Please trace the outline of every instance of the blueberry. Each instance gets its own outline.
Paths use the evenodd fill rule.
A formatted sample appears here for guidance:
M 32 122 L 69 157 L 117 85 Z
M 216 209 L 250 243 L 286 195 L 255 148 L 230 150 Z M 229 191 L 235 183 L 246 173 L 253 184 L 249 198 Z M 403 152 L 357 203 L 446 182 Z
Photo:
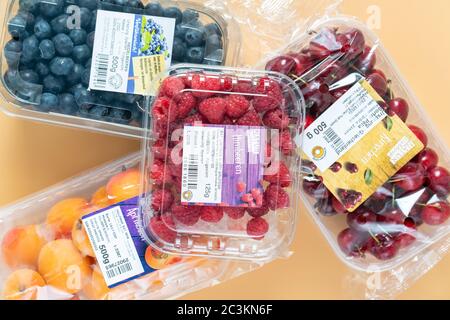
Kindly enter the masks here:
M 158 3 L 154 2 L 147 4 L 145 8 L 146 12 L 148 15 L 157 16 L 163 16 L 164 14 L 164 10 L 162 6 Z
M 87 68 L 91 68 L 92 60 L 92 58 L 90 58 L 86 61 L 85 66 Z
M 66 14 L 62 14 L 51 20 L 51 26 L 54 32 L 54 33 L 58 34 L 59 33 L 67 33 L 69 32 L 68 23 L 69 16 Z
M 85 87 L 80 83 L 76 83 L 78 84 L 74 85 L 68 89 L 68 92 L 73 94 L 75 96 L 76 93 L 82 91 L 80 90 L 85 90 Z
M 70 31 L 69 36 L 74 44 L 75 45 L 81 45 L 85 43 L 86 43 L 87 36 L 87 32 L 83 29 L 74 29 Z
M 74 45 L 70 37 L 64 33 L 60 33 L 53 37 L 53 42 L 55 46 L 57 53 L 61 55 L 62 56 L 68 56 L 72 53 Z
M 90 24 L 88 28 L 89 28 L 89 31 L 94 31 L 96 27 L 97 15 L 97 10 L 95 10 L 92 12 L 92 16 Z
M 90 25 L 92 18 L 92 11 L 87 8 L 81 8 L 80 11 L 80 24 L 82 28 L 88 28 Z
M 118 94 L 114 92 L 102 91 L 94 91 L 99 100 L 101 101 L 109 104 L 118 99 Z
M 93 10 L 97 9 L 97 0 L 79 0 L 79 5 L 82 7 L 89 8 L 87 9 Z
M 39 3 L 39 0 L 19 0 L 19 6 L 20 10 L 31 12 L 33 13 L 37 11 Z
M 216 50 L 219 49 L 223 48 L 222 40 L 220 36 L 216 34 L 212 34 L 214 35 L 209 35 L 206 40 L 206 48 L 207 52 L 211 52 Z
M 140 1 L 142 0 L 128 0 L 128 6 L 130 7 L 137 8 L 141 9 L 145 7 L 144 6 L 142 2 Z
M 70 74 L 71 73 L 74 66 L 74 62 L 71 58 L 63 57 L 57 57 L 53 59 L 52 59 L 49 66 L 50 66 L 50 70 L 54 75 L 61 76 L 66 76 Z
M 64 114 L 71 115 L 76 114 L 79 108 L 77 103 L 76 102 L 74 95 L 69 93 L 64 93 L 59 96 L 59 106 L 58 111 Z
M 105 120 L 104 118 L 109 116 L 109 108 L 104 106 L 93 106 L 93 107 L 89 109 L 88 113 L 90 117 L 96 120 Z
M 172 50 L 173 59 L 179 60 L 183 60 L 186 54 L 187 48 L 187 46 L 184 41 L 177 37 L 174 38 L 173 47 L 173 52 Z
M 85 69 L 81 77 L 81 83 L 86 86 L 89 86 L 90 80 L 90 75 L 91 71 L 90 68 L 86 68 L 88 69 Z
M 214 34 L 218 34 L 216 35 L 222 36 L 222 32 L 218 24 L 216 23 L 211 23 L 207 25 L 206 24 L 205 29 L 207 34 L 209 35 Z
M 22 49 L 22 43 L 23 42 L 12 39 L 11 40 L 7 42 L 4 48 L 4 52 L 5 58 L 7 62 L 10 67 L 15 67 L 19 63 Z
M 21 15 L 17 15 L 11 19 L 8 23 L 8 30 L 11 36 L 16 39 L 23 38 L 25 37 L 26 31 L 27 22 L 25 18 Z
M 129 104 L 133 104 L 137 102 L 137 101 L 140 97 L 140 96 L 132 94 L 121 94 L 119 98 L 120 100 L 121 101 Z
M 186 59 L 185 59 L 187 62 L 200 64 L 203 62 L 204 54 L 204 47 L 193 47 L 189 48 L 186 54 Z
M 25 60 L 32 60 L 38 57 L 39 55 L 39 41 L 35 36 L 31 36 L 24 39 L 23 43 L 22 52 L 22 58 L 23 56 Z
M 82 74 L 84 73 L 85 69 L 85 67 L 79 64 L 75 64 L 73 67 L 72 71 L 66 76 L 66 80 L 69 85 L 73 85 L 80 82 L 81 80 Z
M 48 39 L 44 39 L 44 41 L 43 39 L 39 45 L 40 55 L 40 57 L 43 59 L 49 60 L 53 58 L 54 57 L 56 52 L 54 43 L 50 40 Z
M 190 29 L 186 32 L 185 36 L 185 40 L 186 44 L 190 47 L 196 47 L 201 46 L 204 42 L 205 37 L 205 33 L 203 29 L 199 29 L 195 28 L 194 29 Z
M 130 122 L 131 118 L 131 112 L 128 110 L 113 108 L 110 111 L 109 117 L 110 117 L 112 122 L 122 124 L 127 124 Z
M 50 92 L 56 94 L 60 94 L 64 89 L 65 85 L 64 81 L 61 77 L 57 77 L 53 75 L 50 74 L 43 79 L 44 91 Z
M 45 1 L 40 1 L 40 14 L 48 18 L 53 18 L 63 13 L 64 1 L 65 0 L 47 0 L 44 2 Z
M 205 57 L 205 64 L 210 65 L 222 65 L 224 61 L 224 53 L 223 49 L 218 49 L 209 54 Z
M 90 91 L 83 87 L 79 87 L 74 90 L 74 96 L 76 101 L 79 106 L 84 106 L 92 104 L 95 104 L 96 100 L 94 94 Z
M 184 23 L 188 23 L 193 21 L 198 20 L 199 16 L 199 15 L 198 11 L 191 9 L 186 9 L 182 14 L 182 20 Z
M 27 69 L 29 70 L 24 70 L 20 71 L 20 78 L 24 81 L 29 83 L 38 84 L 40 83 L 40 78 L 38 74 L 35 71 L 31 70 Z
M 53 110 L 57 108 L 59 104 L 59 100 L 57 96 L 56 95 L 52 93 L 47 92 L 42 94 L 40 104 L 38 108 L 42 111 L 47 112 Z
M 183 15 L 180 9 L 176 7 L 169 7 L 165 9 L 164 10 L 163 15 L 165 16 L 163 17 L 174 18 L 176 19 L 176 24 L 177 24 L 181 23 L 183 19 Z
M 85 44 L 83 45 L 75 46 L 73 50 L 72 56 L 75 62 L 80 63 L 85 63 L 91 56 L 91 51 L 89 47 Z
M 94 46 L 95 34 L 94 30 L 93 32 L 92 32 L 87 35 L 87 39 L 86 43 L 89 47 L 92 50 Z
M 29 67 L 31 68 L 34 63 L 34 61 L 35 57 L 27 55 L 22 53 L 19 60 L 20 66 L 25 67 Z
M 114 0 L 114 4 L 121 6 L 127 6 L 128 0 Z
M 33 14 L 29 12 L 25 11 L 20 11 L 19 10 L 18 15 L 22 16 L 25 20 L 26 21 L 26 25 L 25 26 L 27 30 L 32 32 L 35 22 L 35 18 Z
M 41 62 L 37 62 L 39 63 L 36 63 L 35 68 L 36 73 L 41 77 L 45 77 L 45 76 L 49 75 L 50 71 L 46 63 Z
M 51 37 L 52 35 L 52 28 L 50 24 L 45 20 L 41 18 L 37 20 L 34 26 L 34 33 L 36 37 L 40 40 L 46 39 Z

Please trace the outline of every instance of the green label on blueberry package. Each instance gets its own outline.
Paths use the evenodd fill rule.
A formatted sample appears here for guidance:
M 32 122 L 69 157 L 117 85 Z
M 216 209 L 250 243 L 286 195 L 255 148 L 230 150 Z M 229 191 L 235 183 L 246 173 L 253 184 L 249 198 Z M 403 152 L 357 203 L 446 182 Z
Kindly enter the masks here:
M 171 64 L 173 43 L 175 28 L 175 19 L 102 10 L 98 10 L 89 86 L 90 90 L 98 90 L 122 93 L 145 95 L 152 95 L 156 90 L 158 86 L 154 79 Z

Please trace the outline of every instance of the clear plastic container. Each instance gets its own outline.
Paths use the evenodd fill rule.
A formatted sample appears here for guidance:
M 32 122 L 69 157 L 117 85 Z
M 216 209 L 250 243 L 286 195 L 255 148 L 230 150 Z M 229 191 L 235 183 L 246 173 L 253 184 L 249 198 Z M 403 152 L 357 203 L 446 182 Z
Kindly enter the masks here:
M 204 67 L 193 65 L 179 65 L 171 68 L 150 111 L 151 115 L 146 126 L 149 130 L 149 134 L 143 144 L 144 191 L 141 205 L 142 224 L 146 228 L 149 243 L 167 253 L 194 256 L 203 256 L 258 261 L 263 261 L 282 254 L 293 240 L 299 200 L 297 196 L 300 161 L 296 144 L 303 121 L 304 108 L 302 95 L 293 81 L 282 74 L 220 67 Z
M 448 237 L 450 230 L 450 206 L 448 199 L 450 188 L 448 148 L 442 141 L 425 114 L 422 107 L 375 34 L 363 23 L 353 18 L 340 16 L 322 18 L 311 25 L 309 32 L 302 35 L 287 49 L 267 62 L 266 69 L 285 73 L 297 82 L 305 97 L 306 109 L 305 128 L 309 126 L 360 80 L 365 79 L 384 101 L 377 101 L 387 114 L 383 116 L 386 130 L 391 131 L 393 123 L 406 122 L 412 132 L 426 148 L 397 172 L 364 203 L 358 203 L 361 198 L 348 193 L 331 192 L 322 181 L 328 170 L 333 170 L 339 174 L 354 174 L 354 179 L 362 179 L 361 185 L 372 183 L 374 178 L 370 172 L 354 164 L 363 159 L 355 159 L 355 163 L 335 163 L 326 171 L 321 171 L 304 155 L 302 170 L 302 187 L 301 195 L 311 215 L 338 256 L 350 267 L 363 271 L 381 272 L 401 267 L 405 262 L 432 249 L 434 244 Z M 409 280 L 412 276 L 407 269 L 403 272 Z M 355 205 L 360 205 L 356 211 L 350 210 Z
M 142 137 L 142 117 L 151 99 L 141 95 L 95 90 L 88 91 L 94 38 L 97 25 L 96 14 L 100 10 L 175 18 L 176 23 L 172 54 L 172 64 L 187 62 L 211 65 L 236 65 L 240 46 L 238 27 L 229 16 L 214 11 L 199 3 L 184 1 L 117 1 L 113 0 L 91 1 L 62 0 L 28 1 L 9 0 L 4 16 L 1 46 L 2 50 L 0 94 L 3 98 L 2 109 L 8 115 L 51 123 L 132 137 Z M 149 54 L 165 53 L 152 50 Z M 164 50 L 163 44 L 154 50 Z
M 135 179 L 141 154 L 133 154 L 123 159 L 86 173 L 0 209 L 0 237 L 1 241 L 0 276 L 0 299 L 49 299 L 53 300 L 74 299 L 170 299 L 226 279 L 221 277 L 230 265 L 227 261 L 210 260 L 198 258 L 185 258 L 163 254 L 152 248 L 147 248 L 146 261 L 156 271 L 110 289 L 106 285 L 83 229 L 78 228 L 78 220 L 83 214 L 111 204 L 131 195 L 139 193 L 139 179 Z M 118 176 L 122 177 L 122 182 L 118 181 L 106 185 Z

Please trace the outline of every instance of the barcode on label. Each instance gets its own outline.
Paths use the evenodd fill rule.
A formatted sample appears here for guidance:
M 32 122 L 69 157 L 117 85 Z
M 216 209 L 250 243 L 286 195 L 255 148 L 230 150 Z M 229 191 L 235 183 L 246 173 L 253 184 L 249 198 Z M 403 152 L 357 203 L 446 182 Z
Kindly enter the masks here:
M 109 55 L 105 54 L 98 54 L 96 55 L 95 66 L 95 71 L 93 80 L 95 88 L 106 88 L 107 82 L 107 74 L 109 63 Z
M 114 278 L 120 275 L 131 271 L 133 268 L 131 263 L 126 263 L 124 264 L 106 271 L 107 277 L 110 279 Z
M 344 142 L 335 131 L 331 128 L 328 128 L 324 133 L 324 138 L 326 142 L 331 144 L 332 147 L 338 155 L 340 155 L 344 149 L 345 144 Z
M 187 179 L 188 185 L 188 190 L 197 190 L 198 184 L 199 163 L 199 158 L 197 154 L 191 154 L 189 155 L 188 164 L 188 181 Z

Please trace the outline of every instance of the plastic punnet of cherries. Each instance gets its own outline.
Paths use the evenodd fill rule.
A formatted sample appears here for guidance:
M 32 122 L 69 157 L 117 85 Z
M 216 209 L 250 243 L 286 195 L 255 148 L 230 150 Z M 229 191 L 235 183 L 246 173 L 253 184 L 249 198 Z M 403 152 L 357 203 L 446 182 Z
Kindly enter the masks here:
M 314 164 L 308 161 L 303 161 L 303 192 L 316 201 L 315 208 L 317 212 L 325 216 L 346 215 L 347 228 L 338 234 L 337 239 L 339 246 L 346 256 L 356 258 L 365 258 L 369 253 L 380 261 L 390 260 L 398 256 L 401 250 L 418 242 L 419 228 L 424 225 L 437 226 L 445 225 L 450 216 L 450 206 L 447 200 L 450 190 L 450 179 L 448 170 L 440 165 L 438 153 L 428 146 L 428 138 L 425 132 L 417 126 L 407 123 L 410 129 L 426 147 L 398 172 L 353 213 L 349 213 L 344 205 L 330 193 L 323 183 Z M 406 123 L 410 112 L 409 103 L 401 97 L 395 97 L 392 87 L 392 81 L 388 79 L 384 71 L 377 68 L 377 46 L 368 46 L 362 31 L 354 28 L 343 30 L 336 28 L 325 28 L 314 36 L 308 45 L 298 52 L 292 52 L 269 61 L 265 69 L 283 73 L 293 78 L 300 87 L 306 100 L 307 110 L 305 127 L 308 127 L 355 83 L 344 81 L 354 76 L 363 76 L 384 100 L 382 106 L 389 116 L 396 114 Z M 359 169 L 354 165 L 335 163 L 333 170 L 344 169 L 354 171 Z
M 151 207 L 154 213 L 149 224 L 150 233 L 169 243 L 174 243 L 177 236 L 177 232 L 188 227 L 201 228 L 215 230 L 226 224 L 226 232 L 231 230 L 229 225 L 234 225 L 233 231 L 241 231 L 251 238 L 261 241 L 269 231 L 268 214 L 292 206 L 288 188 L 294 185 L 290 165 L 295 155 L 295 144 L 291 136 L 299 129 L 291 130 L 299 120 L 287 114 L 282 87 L 276 80 L 264 77 L 247 81 L 229 77 L 225 75 L 212 75 L 201 72 L 189 72 L 182 75 L 177 75 L 166 78 L 161 86 L 159 95 L 152 107 L 152 129 L 157 140 L 150 145 L 151 159 L 149 177 L 153 186 Z M 263 127 L 278 134 L 268 142 L 265 149 L 264 174 L 257 187 L 250 190 L 243 183 L 237 183 L 236 190 L 241 196 L 241 205 L 229 207 L 225 204 L 210 206 L 202 204 L 194 205 L 186 205 L 180 201 L 182 186 L 183 130 L 185 125 L 194 126 L 217 125 L 252 127 Z

